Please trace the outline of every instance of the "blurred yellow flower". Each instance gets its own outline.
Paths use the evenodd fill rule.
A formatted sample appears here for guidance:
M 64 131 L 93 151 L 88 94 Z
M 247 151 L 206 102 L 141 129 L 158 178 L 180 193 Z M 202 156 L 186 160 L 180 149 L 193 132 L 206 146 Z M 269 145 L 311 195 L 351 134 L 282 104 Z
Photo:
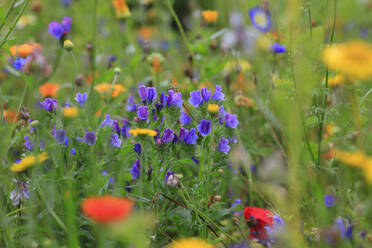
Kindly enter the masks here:
M 36 156 L 32 155 L 28 156 L 24 158 L 18 163 L 14 163 L 10 168 L 11 171 L 14 172 L 20 172 L 25 170 L 30 167 L 31 167 L 37 163 L 41 163 L 45 161 L 48 157 L 46 153 L 44 152 Z
M 205 21 L 210 23 L 215 22 L 217 21 L 218 17 L 218 12 L 213 10 L 204 10 L 206 11 L 202 11 L 202 16 Z
M 233 70 L 237 71 L 241 71 L 243 72 L 247 70 L 251 69 L 251 65 L 249 61 L 247 60 L 239 59 L 237 60 L 230 60 L 226 63 L 224 68 L 223 71 L 225 74 L 228 73 L 232 72 Z
M 102 93 L 108 93 L 111 91 L 112 91 L 111 93 L 112 97 L 116 98 L 118 95 L 125 91 L 125 88 L 120 84 L 116 84 L 111 87 L 113 85 L 106 83 L 100 83 L 102 84 L 97 84 L 94 88 L 97 92 Z
M 76 107 L 65 107 L 63 110 L 63 115 L 68 118 L 73 118 L 77 116 L 78 114 L 78 108 Z
M 372 77 L 372 46 L 366 42 L 356 40 L 358 41 L 352 41 L 345 43 L 332 45 L 324 49 L 322 56 L 324 63 L 330 68 L 334 70 L 339 71 L 344 74 L 352 78 L 364 80 Z
M 215 104 L 209 104 L 207 108 L 208 112 L 213 113 L 217 113 L 219 110 L 219 106 Z
M 112 4 L 115 9 L 116 18 L 126 18 L 132 15 L 127 5 L 125 0 L 113 0 L 112 3 Z
M 332 136 L 333 135 L 340 130 L 340 128 L 333 124 L 330 124 L 325 126 L 325 130 L 328 136 Z
M 345 83 L 346 79 L 343 75 L 339 74 L 338 74 L 334 76 L 329 78 L 328 81 L 328 86 L 333 87 L 340 85 L 343 85 Z
M 349 152 L 336 149 L 334 151 L 334 157 L 335 159 L 340 161 L 351 166 L 359 168 L 363 168 L 366 164 L 369 159 L 362 151 Z
M 214 248 L 214 246 L 210 244 L 203 240 L 194 238 L 186 238 L 188 239 L 183 239 L 176 241 L 172 242 L 172 244 L 170 244 L 169 248 Z
M 134 136 L 143 135 L 151 136 L 152 137 L 157 135 L 157 132 L 153 130 L 149 129 L 135 128 L 137 129 L 131 129 L 130 128 L 129 133 Z

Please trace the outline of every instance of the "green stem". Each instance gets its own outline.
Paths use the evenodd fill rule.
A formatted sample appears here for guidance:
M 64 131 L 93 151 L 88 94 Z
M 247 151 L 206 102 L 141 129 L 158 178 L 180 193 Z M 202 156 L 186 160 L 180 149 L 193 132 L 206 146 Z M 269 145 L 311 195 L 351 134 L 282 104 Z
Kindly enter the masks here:
M 28 84 L 27 80 L 23 80 L 25 81 L 24 89 L 22 95 L 21 100 L 17 109 L 17 112 L 18 114 L 24 101 L 25 96 L 27 91 Z
M 326 75 L 324 91 L 323 108 L 323 110 L 320 117 L 319 129 L 318 138 L 318 159 L 317 164 L 318 168 L 320 166 L 321 154 L 321 145 L 323 133 L 323 128 L 325 116 L 325 111 L 327 103 L 328 89 L 329 69 L 327 66 L 326 71 Z M 332 30 L 330 39 L 329 44 L 332 45 L 334 38 L 336 22 L 337 4 L 337 0 L 334 0 L 334 12 Z
M 7 41 L 9 37 L 13 32 L 15 28 L 16 25 L 23 14 L 25 12 L 26 8 L 27 7 L 30 0 L 26 0 L 20 12 L 6 34 L 4 38 L 0 44 L 0 50 L 2 47 Z
M 77 66 L 76 59 L 74 55 L 73 51 L 70 51 L 70 53 L 73 63 L 73 78 L 72 82 L 73 86 L 73 96 L 75 93 L 75 88 L 76 90 L 75 82 L 74 84 L 76 78 Z
M 188 40 L 181 23 L 176 13 L 173 8 L 171 3 L 170 0 L 166 0 L 168 8 L 170 11 L 176 23 L 179 30 L 188 50 L 192 57 L 194 57 L 193 52 L 192 53 L 190 42 Z
M 91 86 L 89 91 L 89 95 L 91 94 L 93 89 L 94 89 L 95 80 L 96 66 L 96 36 L 97 18 L 97 10 L 98 0 L 94 0 L 93 8 L 92 25 L 92 62 L 91 60 L 92 66 L 92 81 Z
M 14 8 L 15 4 L 16 4 L 17 0 L 13 0 L 13 1 L 4 18 L 1 24 L 0 25 L 0 31 L 1 31 L 6 22 L 6 21 L 9 17 Z

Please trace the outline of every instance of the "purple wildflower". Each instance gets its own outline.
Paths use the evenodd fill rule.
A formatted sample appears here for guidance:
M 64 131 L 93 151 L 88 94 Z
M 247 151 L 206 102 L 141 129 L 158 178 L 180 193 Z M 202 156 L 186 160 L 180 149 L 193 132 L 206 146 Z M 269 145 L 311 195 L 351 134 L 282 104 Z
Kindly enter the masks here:
M 19 57 L 13 62 L 13 66 L 15 70 L 19 70 L 23 71 L 23 68 L 27 61 L 27 59 L 20 57 Z
M 156 100 L 157 96 L 156 88 L 152 87 L 147 87 L 147 96 L 146 94 L 147 100 L 150 104 L 151 103 L 155 100 Z
M 229 140 L 225 138 L 222 137 L 219 142 L 218 146 L 218 150 L 223 153 L 226 154 L 228 154 L 229 150 L 230 152 L 231 146 L 229 146 Z
M 46 110 L 46 111 L 50 112 L 54 111 L 57 107 L 58 105 L 58 101 L 55 99 L 51 98 L 47 98 L 42 102 L 40 102 L 40 107 Z
M 144 104 L 146 101 L 147 91 L 145 86 L 142 85 L 138 87 L 138 93 L 141 98 Z
M 212 100 L 219 101 L 223 101 L 225 96 L 223 92 L 222 91 L 222 87 L 219 85 L 217 85 L 214 93 L 212 97 Z
M 269 12 L 257 6 L 258 7 L 253 8 L 249 10 L 249 15 L 252 25 L 259 30 L 263 32 L 267 32 L 270 28 L 271 21 L 270 14 Z
M 330 207 L 334 206 L 335 204 L 335 199 L 334 195 L 328 194 L 330 195 L 324 195 L 324 205 L 329 208 Z
M 115 122 L 111 119 L 109 114 L 106 114 L 105 118 L 100 125 L 100 127 L 109 126 L 107 127 L 112 127 L 114 123 Z
M 133 164 L 131 168 L 130 172 L 132 176 L 132 180 L 139 178 L 140 174 L 140 164 L 139 160 L 136 160 Z
M 196 144 L 197 138 L 198 140 L 198 135 L 196 134 L 196 130 L 195 128 L 191 128 L 190 131 L 186 132 L 186 134 L 184 136 L 184 140 L 186 144 L 191 145 Z
M 190 92 L 190 94 L 189 103 L 193 105 L 195 107 L 197 107 L 201 105 L 203 101 L 202 97 L 201 96 L 200 91 L 194 91 Z
M 138 106 L 137 114 L 140 119 L 144 121 L 147 120 L 148 114 L 148 107 L 146 106 L 140 106 L 139 108 Z
M 27 134 L 24 138 L 25 142 L 24 144 L 26 147 L 28 151 L 32 151 L 32 150 L 34 146 L 29 136 Z
M 134 98 L 131 96 L 129 96 L 126 108 L 127 111 L 136 111 L 137 109 L 137 105 L 134 101 Z
M 231 205 L 230 209 L 232 209 L 232 212 L 235 216 L 235 214 L 238 215 L 242 215 L 243 213 L 243 211 L 242 210 L 238 211 L 234 211 L 234 208 L 238 205 L 242 204 L 242 203 L 241 199 L 237 198 L 233 204 Z
M 87 100 L 88 96 L 86 92 L 82 94 L 81 93 L 77 93 L 75 99 L 74 97 L 75 101 L 77 101 L 80 105 L 82 108 L 84 104 Z
M 111 146 L 120 148 L 121 146 L 121 144 L 122 142 L 117 133 L 115 133 L 111 135 L 110 140 L 110 144 Z
M 163 135 L 161 139 L 163 143 L 167 143 L 172 141 L 174 137 L 174 134 L 172 130 L 167 128 L 164 131 Z
M 62 20 L 61 24 L 56 21 L 53 21 L 49 23 L 48 32 L 57 39 L 61 39 L 62 36 L 66 36 L 71 31 L 72 19 L 69 17 L 64 17 Z
M 29 191 L 28 193 L 29 182 L 27 181 L 18 181 L 15 179 L 12 180 L 16 183 L 16 188 L 10 192 L 10 198 L 12 202 L 13 206 L 15 206 L 19 205 L 21 201 L 27 200 L 30 196 Z
M 76 139 L 91 146 L 95 144 L 96 140 L 96 137 L 94 132 L 93 131 L 91 132 L 85 132 L 85 135 L 83 139 L 82 139 L 79 137 Z
M 208 135 L 211 129 L 211 122 L 212 121 L 208 120 L 203 119 L 199 124 L 198 126 L 198 130 L 201 134 L 204 137 Z
M 114 183 L 115 181 L 114 177 L 110 176 L 108 179 L 109 183 Z M 100 173 L 104 176 L 109 176 L 109 173 L 105 170 L 104 170 Z
M 113 132 L 116 132 L 119 136 L 121 134 L 120 129 L 120 128 L 119 124 L 117 120 L 114 120 L 113 123 Z
M 286 51 L 286 47 L 277 43 L 275 43 L 270 47 L 271 51 L 273 51 L 275 53 L 285 53 Z
M 66 144 L 68 141 L 68 137 L 66 135 L 65 131 L 61 129 L 57 130 L 56 131 L 54 137 L 56 141 L 59 145 Z
M 204 102 L 208 102 L 211 96 L 211 91 L 209 90 L 205 87 L 204 86 L 201 90 L 201 94 Z
M 141 149 L 142 151 L 141 146 L 141 144 L 140 143 L 136 143 L 134 146 L 133 150 L 134 148 L 134 150 L 137 154 L 141 154 Z
M 180 121 L 183 125 L 187 125 L 187 124 L 191 123 L 191 117 L 188 115 L 187 114 L 184 110 L 183 108 L 181 111 Z
M 231 128 L 236 128 L 239 123 L 239 121 L 237 119 L 237 115 L 228 113 L 225 115 L 225 119 L 226 123 L 225 122 L 226 127 Z

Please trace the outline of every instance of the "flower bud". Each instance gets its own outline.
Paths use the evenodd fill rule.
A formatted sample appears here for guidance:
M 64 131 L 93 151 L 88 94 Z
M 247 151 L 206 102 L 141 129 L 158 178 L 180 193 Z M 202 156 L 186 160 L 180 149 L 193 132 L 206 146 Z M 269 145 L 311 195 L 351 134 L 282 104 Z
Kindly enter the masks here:
M 39 121 L 38 120 L 34 120 L 29 124 L 33 127 L 37 127 L 39 125 Z
M 65 40 L 63 44 L 64 49 L 68 51 L 72 51 L 74 46 L 74 44 L 69 40 Z
M 117 68 L 114 68 L 114 72 L 117 76 L 118 75 L 121 73 L 121 69 L 119 67 L 115 67 Z

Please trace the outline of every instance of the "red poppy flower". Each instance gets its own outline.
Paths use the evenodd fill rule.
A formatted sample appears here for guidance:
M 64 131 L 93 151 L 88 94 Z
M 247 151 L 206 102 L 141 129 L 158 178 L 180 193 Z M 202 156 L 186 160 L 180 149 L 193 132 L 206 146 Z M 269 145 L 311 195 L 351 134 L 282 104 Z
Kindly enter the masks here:
M 124 198 L 120 198 L 112 196 L 100 196 L 98 197 L 90 197 L 84 200 L 81 206 L 82 212 L 87 216 L 97 222 L 101 223 L 105 223 L 117 221 L 125 219 L 131 212 L 134 204 L 132 200 Z
M 265 227 L 266 226 L 270 226 L 270 228 L 273 224 L 273 213 L 267 210 L 259 208 L 253 207 L 246 207 L 243 212 L 245 218 L 249 227 L 250 227 L 250 238 L 256 238 L 262 240 L 267 240 L 267 233 Z

